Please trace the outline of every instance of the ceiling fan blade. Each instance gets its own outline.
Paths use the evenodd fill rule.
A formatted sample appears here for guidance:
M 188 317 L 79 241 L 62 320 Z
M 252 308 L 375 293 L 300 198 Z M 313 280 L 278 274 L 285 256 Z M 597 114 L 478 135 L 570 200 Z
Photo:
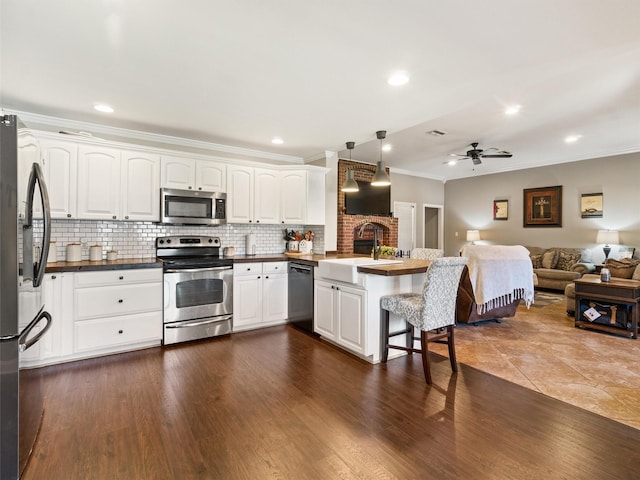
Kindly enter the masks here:
M 503 152 L 499 153 L 486 155 L 482 155 L 483 158 L 511 158 L 513 155 L 511 153 L 507 152 Z

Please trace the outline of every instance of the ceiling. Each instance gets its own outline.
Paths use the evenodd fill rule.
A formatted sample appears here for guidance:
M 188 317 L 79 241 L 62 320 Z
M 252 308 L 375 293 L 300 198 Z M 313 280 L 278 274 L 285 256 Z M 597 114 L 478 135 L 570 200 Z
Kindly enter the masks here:
M 382 157 L 391 170 L 445 180 L 617 154 L 640 151 L 640 3 L 636 0 L 531 0 L 439 1 L 326 0 L 319 2 L 287 0 L 204 1 L 132 0 L 72 1 L 2 0 L 0 15 L 0 105 L 6 109 L 166 135 L 278 154 L 291 161 L 313 160 L 329 149 L 346 158 L 345 141 L 356 141 L 352 159 L 374 163 L 380 156 L 376 130 L 385 130 L 393 150 Z M 479 166 L 466 159 L 455 166 L 445 165 L 450 153 L 463 153 L 476 140 L 482 148 L 494 147 L 514 153 L 511 159 L 486 159 Z M 398 88 L 386 84 L 387 77 L 396 70 L 407 71 L 411 82 Z M 106 115 L 92 110 L 95 103 L 108 103 L 116 112 Z M 511 103 L 523 106 L 519 114 L 510 118 L 502 112 Z M 570 134 L 583 135 L 577 143 L 566 144 L 563 139 Z M 425 133 L 435 129 L 448 133 L 440 138 Z M 284 138 L 282 146 L 270 143 L 274 135 Z

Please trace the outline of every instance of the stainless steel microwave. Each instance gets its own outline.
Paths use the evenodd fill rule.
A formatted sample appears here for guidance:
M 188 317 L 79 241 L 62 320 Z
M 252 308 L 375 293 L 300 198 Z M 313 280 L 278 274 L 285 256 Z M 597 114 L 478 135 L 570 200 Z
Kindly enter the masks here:
M 219 225 L 226 224 L 226 193 L 222 193 L 163 188 L 161 191 L 161 222 L 167 224 L 204 225 Z

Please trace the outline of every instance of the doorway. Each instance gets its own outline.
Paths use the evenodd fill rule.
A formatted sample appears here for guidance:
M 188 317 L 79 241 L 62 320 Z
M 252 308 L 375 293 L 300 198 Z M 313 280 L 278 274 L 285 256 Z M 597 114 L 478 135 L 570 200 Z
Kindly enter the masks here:
M 393 210 L 394 214 L 394 217 L 398 218 L 398 249 L 403 252 L 410 252 L 416 245 L 416 203 L 402 202 L 395 201 Z
M 436 248 L 443 249 L 443 234 L 444 230 L 443 225 L 444 220 L 443 207 L 442 205 L 423 204 L 424 215 L 423 230 L 423 242 L 425 248 Z

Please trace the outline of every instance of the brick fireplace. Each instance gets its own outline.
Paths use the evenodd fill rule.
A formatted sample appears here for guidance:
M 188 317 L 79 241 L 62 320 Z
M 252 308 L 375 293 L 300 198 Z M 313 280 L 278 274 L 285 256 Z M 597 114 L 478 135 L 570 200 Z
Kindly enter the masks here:
M 398 241 L 398 223 L 397 218 L 384 216 L 370 215 L 345 215 L 345 193 L 340 191 L 340 187 L 346 178 L 346 171 L 351 169 L 355 171 L 354 178 L 359 181 L 371 181 L 377 166 L 341 159 L 338 163 L 338 204 L 337 227 L 337 252 L 341 254 L 349 254 L 354 253 L 354 241 L 368 240 L 373 242 L 373 229 L 369 226 L 365 231 L 363 237 L 359 237 L 358 233 L 363 224 L 369 222 L 374 224 L 378 229 L 379 245 L 383 245 L 397 247 Z

